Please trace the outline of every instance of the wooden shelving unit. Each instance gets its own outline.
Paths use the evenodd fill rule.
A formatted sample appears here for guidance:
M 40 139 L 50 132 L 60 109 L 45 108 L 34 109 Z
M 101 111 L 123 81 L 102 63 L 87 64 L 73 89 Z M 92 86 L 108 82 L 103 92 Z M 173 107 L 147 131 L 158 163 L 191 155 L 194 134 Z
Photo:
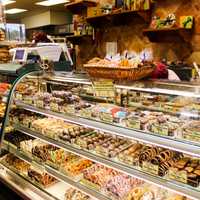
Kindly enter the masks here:
M 78 44 L 83 41 L 88 41 L 88 40 L 92 41 L 92 35 L 70 35 L 72 36 L 67 36 L 66 39 L 74 44 Z
M 124 23 L 124 22 L 132 20 L 134 17 L 137 18 L 139 18 L 138 17 L 142 19 L 146 22 L 150 22 L 151 18 L 151 11 L 149 10 L 136 11 L 124 10 L 126 11 L 121 11 L 115 12 L 108 14 L 98 15 L 100 16 L 88 17 L 86 18 L 88 22 L 92 24 L 93 25 L 97 25 L 103 23 L 105 23 L 105 19 L 107 21 L 115 21 L 120 23 Z
M 71 3 L 65 4 L 65 8 L 75 14 L 83 12 L 83 10 L 84 10 L 88 7 L 92 7 L 97 5 L 96 1 L 88 0 L 78 0 L 80 1 L 75 1 Z
M 143 30 L 143 35 L 149 38 L 150 41 L 153 42 L 188 42 L 191 40 L 192 33 L 192 29 L 188 29 L 177 27 L 173 27 L 175 28 L 168 28 L 158 29 L 154 29 L 150 28 L 146 29 Z

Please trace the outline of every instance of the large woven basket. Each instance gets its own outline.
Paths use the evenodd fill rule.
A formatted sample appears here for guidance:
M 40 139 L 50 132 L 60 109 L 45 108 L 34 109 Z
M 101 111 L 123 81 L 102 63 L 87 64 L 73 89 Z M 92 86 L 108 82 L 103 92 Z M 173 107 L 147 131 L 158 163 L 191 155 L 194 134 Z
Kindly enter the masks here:
M 88 64 L 84 65 L 85 70 L 86 70 L 90 77 L 95 78 L 101 78 L 117 80 L 126 80 L 133 81 L 140 80 L 146 77 L 147 77 L 154 71 L 155 67 L 156 66 L 150 65 L 136 68 L 126 67 L 112 67 L 100 66 Z

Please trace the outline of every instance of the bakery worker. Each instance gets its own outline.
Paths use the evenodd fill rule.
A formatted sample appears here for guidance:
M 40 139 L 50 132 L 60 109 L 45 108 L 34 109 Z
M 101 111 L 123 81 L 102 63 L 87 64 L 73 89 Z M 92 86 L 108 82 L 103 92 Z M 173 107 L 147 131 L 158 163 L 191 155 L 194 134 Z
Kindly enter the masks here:
M 152 74 L 151 77 L 153 79 L 167 79 L 173 81 L 180 81 L 180 79 L 175 72 L 169 69 L 168 69 L 166 64 L 162 62 L 155 62 L 156 68 Z

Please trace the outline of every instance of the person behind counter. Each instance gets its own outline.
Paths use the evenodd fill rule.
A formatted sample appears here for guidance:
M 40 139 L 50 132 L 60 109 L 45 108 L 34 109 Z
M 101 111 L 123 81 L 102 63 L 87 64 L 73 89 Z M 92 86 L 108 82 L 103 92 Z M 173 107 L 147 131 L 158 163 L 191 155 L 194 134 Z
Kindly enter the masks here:
M 180 79 L 175 72 L 169 69 L 168 69 L 166 64 L 162 62 L 155 62 L 156 66 L 156 68 L 152 74 L 151 77 L 151 79 L 167 79 L 173 81 L 180 81 Z
M 35 44 L 40 43 L 51 43 L 52 42 L 48 37 L 46 33 L 39 31 L 41 32 L 37 32 L 33 33 L 33 39 L 32 43 L 37 43 Z

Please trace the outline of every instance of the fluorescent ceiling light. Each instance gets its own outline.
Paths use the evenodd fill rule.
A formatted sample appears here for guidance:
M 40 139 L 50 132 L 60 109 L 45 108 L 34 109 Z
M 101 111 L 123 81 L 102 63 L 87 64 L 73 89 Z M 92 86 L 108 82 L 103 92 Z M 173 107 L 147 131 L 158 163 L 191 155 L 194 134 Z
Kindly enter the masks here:
M 1 1 L 4 6 L 11 4 L 16 2 L 17 1 L 9 0 L 3 0 Z
M 5 13 L 8 14 L 14 14 L 21 13 L 27 11 L 26 9 L 12 8 L 14 9 L 11 9 L 5 10 Z
M 43 1 L 36 3 L 37 5 L 46 6 L 51 6 L 59 4 L 67 3 L 70 1 L 68 0 L 47 0 Z

